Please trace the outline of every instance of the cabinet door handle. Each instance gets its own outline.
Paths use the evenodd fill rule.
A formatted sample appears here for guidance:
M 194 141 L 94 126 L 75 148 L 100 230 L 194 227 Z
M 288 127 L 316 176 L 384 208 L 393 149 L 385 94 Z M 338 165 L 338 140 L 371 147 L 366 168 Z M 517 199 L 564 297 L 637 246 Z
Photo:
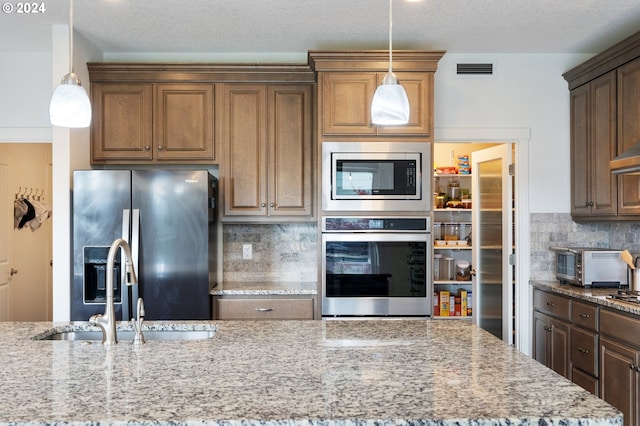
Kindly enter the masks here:
M 551 302 L 546 302 L 547 307 L 548 306 L 552 306 L 551 307 L 555 306 L 555 304 Z
M 274 310 L 273 308 L 255 308 L 256 311 L 261 312 L 270 312 Z
M 590 318 L 590 315 L 589 314 L 581 313 L 578 315 L 582 318 Z
M 589 351 L 581 347 L 578 347 L 577 350 L 582 353 L 586 355 L 590 354 L 589 353 Z

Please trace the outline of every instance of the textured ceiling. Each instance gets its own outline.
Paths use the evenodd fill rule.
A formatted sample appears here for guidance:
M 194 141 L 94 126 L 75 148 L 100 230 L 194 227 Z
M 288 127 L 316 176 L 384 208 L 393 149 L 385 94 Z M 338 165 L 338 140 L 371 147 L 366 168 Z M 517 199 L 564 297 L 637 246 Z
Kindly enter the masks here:
M 386 49 L 388 41 L 388 2 L 384 0 L 74 0 L 74 28 L 102 52 L 112 54 L 145 52 L 150 53 L 299 53 L 311 50 L 334 49 Z M 393 29 L 394 49 L 434 49 L 460 53 L 597 53 L 640 29 L 640 0 L 423 0 L 419 2 L 396 0 L 394 4 Z M 68 0 L 49 0 L 44 2 L 47 12 L 40 14 L 0 13 L 0 51 L 28 52 L 33 51 L 48 51 L 50 47 L 51 24 L 66 24 L 68 20 Z M 9 0 L 5 3 L 19 4 Z

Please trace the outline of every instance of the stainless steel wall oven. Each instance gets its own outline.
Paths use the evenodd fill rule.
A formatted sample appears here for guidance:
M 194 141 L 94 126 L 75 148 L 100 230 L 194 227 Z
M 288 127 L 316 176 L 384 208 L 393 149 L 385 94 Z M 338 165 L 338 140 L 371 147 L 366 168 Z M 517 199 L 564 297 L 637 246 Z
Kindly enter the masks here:
M 429 289 L 430 266 L 429 257 L 432 246 L 429 217 L 322 217 L 322 316 L 426 316 L 430 314 L 431 296 Z

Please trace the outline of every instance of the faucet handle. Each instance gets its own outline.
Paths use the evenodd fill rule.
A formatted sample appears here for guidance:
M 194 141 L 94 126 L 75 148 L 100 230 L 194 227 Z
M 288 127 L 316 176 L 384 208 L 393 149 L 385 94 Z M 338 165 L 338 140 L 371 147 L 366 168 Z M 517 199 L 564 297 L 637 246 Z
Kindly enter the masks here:
M 133 323 L 135 331 L 134 344 L 141 344 L 145 343 L 144 336 L 142 332 L 142 323 L 144 319 L 145 313 L 144 307 L 144 303 L 142 298 L 138 298 L 137 305 L 136 313 L 136 317 Z

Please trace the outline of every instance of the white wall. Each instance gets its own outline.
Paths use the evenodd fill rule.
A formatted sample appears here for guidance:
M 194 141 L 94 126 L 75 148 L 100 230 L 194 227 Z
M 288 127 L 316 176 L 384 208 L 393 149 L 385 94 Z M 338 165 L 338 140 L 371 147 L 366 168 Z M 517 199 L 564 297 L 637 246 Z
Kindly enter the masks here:
M 48 103 L 52 91 L 50 82 L 51 78 L 51 52 L 40 52 L 38 53 L 3 53 L 0 57 L 0 141 L 9 142 L 47 142 L 51 140 L 51 134 L 48 113 Z
M 72 235 L 71 222 L 71 200 L 72 170 L 90 168 L 89 155 L 89 129 L 72 129 L 52 127 L 53 186 L 54 197 L 53 202 L 53 258 L 54 269 L 53 282 L 53 321 L 67 321 L 70 317 L 70 289 L 72 274 L 71 239 Z M 54 87 L 59 83 L 60 78 L 68 72 L 69 54 L 68 43 L 69 45 L 68 25 L 53 25 L 52 30 L 52 67 L 54 76 L 50 84 Z M 74 71 L 79 77 L 86 90 L 90 91 L 86 62 L 101 60 L 101 54 L 84 39 L 74 32 Z
M 569 159 L 569 96 L 567 84 L 561 74 L 588 59 L 589 55 L 529 54 L 476 55 L 464 54 L 446 54 L 440 61 L 435 80 L 435 128 L 528 128 L 531 134 L 529 146 L 529 204 L 531 213 L 544 212 L 570 212 Z M 455 76 L 456 63 L 483 63 L 494 62 L 494 77 L 478 76 Z

